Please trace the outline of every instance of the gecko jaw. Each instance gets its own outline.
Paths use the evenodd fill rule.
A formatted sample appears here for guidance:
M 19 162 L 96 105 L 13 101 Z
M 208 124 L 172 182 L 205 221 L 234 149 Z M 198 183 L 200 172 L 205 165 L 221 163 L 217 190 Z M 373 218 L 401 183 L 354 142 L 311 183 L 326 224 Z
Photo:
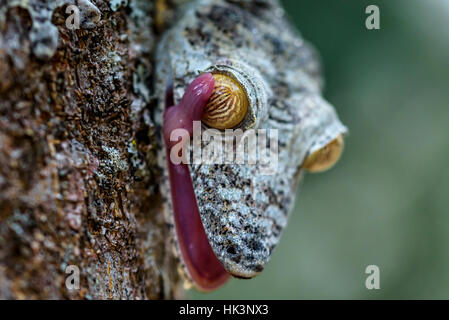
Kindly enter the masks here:
M 201 121 L 202 111 L 214 88 L 214 80 L 212 74 L 208 73 L 198 77 L 190 84 L 178 105 L 169 107 L 164 111 L 163 133 L 166 147 L 166 151 L 175 226 L 180 253 L 189 275 L 195 286 L 202 291 L 211 291 L 221 286 L 230 278 L 230 274 L 225 270 L 213 251 L 206 234 L 201 219 L 195 195 L 188 165 L 183 163 L 175 164 L 170 161 L 170 150 L 174 143 L 180 143 L 170 141 L 170 135 L 173 130 L 180 128 L 186 129 L 191 135 L 193 130 L 193 121 Z

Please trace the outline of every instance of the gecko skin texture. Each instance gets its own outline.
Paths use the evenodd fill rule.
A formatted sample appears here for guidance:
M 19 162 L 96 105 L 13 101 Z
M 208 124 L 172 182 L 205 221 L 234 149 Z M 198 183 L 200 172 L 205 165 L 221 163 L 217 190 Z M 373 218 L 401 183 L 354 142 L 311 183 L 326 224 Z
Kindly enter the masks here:
M 166 92 L 170 91 L 174 106 L 187 99 L 189 84 L 200 75 L 206 73 L 229 75 L 241 85 L 248 98 L 248 111 L 243 120 L 233 129 L 277 131 L 278 139 L 276 174 L 267 174 L 262 163 L 210 163 L 202 159 L 198 162 L 186 164 L 193 188 L 192 197 L 196 202 L 203 227 L 211 248 L 225 270 L 233 276 L 239 278 L 253 278 L 261 272 L 269 261 L 280 240 L 295 202 L 295 196 L 305 169 L 304 164 L 306 159 L 342 137 L 348 131 L 338 118 L 336 109 L 322 97 L 323 83 L 320 60 L 317 51 L 290 25 L 283 9 L 277 0 L 194 0 L 179 6 L 172 27 L 162 35 L 156 54 L 155 92 L 159 102 L 154 114 L 155 124 L 163 128 Z M 158 156 L 161 173 L 161 193 L 163 200 L 163 212 L 168 226 L 176 226 L 175 220 L 179 218 L 173 209 L 178 205 L 172 198 L 173 192 L 179 192 L 179 187 L 169 174 L 174 170 L 168 164 L 166 147 L 160 149 Z M 169 232 L 171 239 L 167 239 L 167 245 L 173 245 L 174 256 L 179 259 L 179 271 L 186 281 L 186 287 L 192 284 L 201 288 L 191 274 L 182 246 L 191 246 L 182 239 L 178 239 L 180 232 Z M 226 137 L 223 129 L 218 138 L 200 142 L 201 150 L 221 149 Z M 159 132 L 162 146 L 166 144 L 162 128 Z M 183 114 L 182 108 L 178 111 L 168 111 L 174 114 Z M 166 123 L 179 120 L 170 119 L 165 118 Z M 208 129 L 203 121 L 202 130 Z M 171 89 L 167 91 L 168 81 Z M 194 117 L 188 114 L 184 117 Z
M 170 141 L 170 135 L 173 130 L 182 128 L 188 131 L 191 137 L 193 133 L 193 121 L 200 121 L 204 106 L 211 95 L 214 87 L 214 78 L 209 72 L 198 77 L 190 84 L 178 105 L 168 107 L 165 111 L 163 128 L 166 147 L 170 183 L 177 236 L 182 256 L 190 276 L 199 288 L 204 291 L 209 291 L 215 289 L 228 281 L 229 275 L 216 257 L 210 245 L 201 221 L 188 166 L 184 164 L 173 164 L 170 160 L 170 150 L 176 142 Z

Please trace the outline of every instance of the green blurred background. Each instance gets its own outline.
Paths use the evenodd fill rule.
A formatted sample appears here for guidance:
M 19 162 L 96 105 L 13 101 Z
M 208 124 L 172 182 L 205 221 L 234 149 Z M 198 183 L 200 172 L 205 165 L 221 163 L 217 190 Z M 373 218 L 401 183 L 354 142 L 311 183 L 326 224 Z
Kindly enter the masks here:
M 373 1 L 351 0 L 298 0 L 282 1 L 292 21 L 297 26 L 305 38 L 314 44 L 321 53 L 325 72 L 326 86 L 324 95 L 337 109 L 342 120 L 350 131 L 342 158 L 335 168 L 323 174 L 306 175 L 287 228 L 269 264 L 261 275 L 251 280 L 232 280 L 222 288 L 212 293 L 204 294 L 193 290 L 188 293 L 187 298 L 201 299 L 449 299 L 449 52 L 449 0 L 377 0 Z M 365 8 L 372 3 L 380 6 L 381 30 L 366 30 L 365 25 Z M 365 289 L 365 268 L 372 263 L 380 267 L 380 290 Z

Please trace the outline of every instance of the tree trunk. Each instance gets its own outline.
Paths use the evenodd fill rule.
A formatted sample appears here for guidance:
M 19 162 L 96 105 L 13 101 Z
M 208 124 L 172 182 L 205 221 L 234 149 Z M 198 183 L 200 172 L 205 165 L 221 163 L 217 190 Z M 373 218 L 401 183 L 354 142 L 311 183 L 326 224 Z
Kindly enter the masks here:
M 152 1 L 112 1 L 97 0 L 47 1 L 43 0 L 11 1 L 0 0 L 0 299 L 67 299 L 170 298 L 178 296 L 180 281 L 165 242 L 168 232 L 160 209 L 161 203 L 158 191 L 158 170 L 155 157 L 158 146 L 150 111 L 155 103 L 152 99 L 152 55 L 156 37 L 154 30 L 161 27 L 161 12 L 154 16 Z M 73 29 L 67 26 L 71 11 L 65 11 L 71 4 L 80 9 L 80 27 Z M 76 285 L 76 268 L 80 273 L 79 290 Z

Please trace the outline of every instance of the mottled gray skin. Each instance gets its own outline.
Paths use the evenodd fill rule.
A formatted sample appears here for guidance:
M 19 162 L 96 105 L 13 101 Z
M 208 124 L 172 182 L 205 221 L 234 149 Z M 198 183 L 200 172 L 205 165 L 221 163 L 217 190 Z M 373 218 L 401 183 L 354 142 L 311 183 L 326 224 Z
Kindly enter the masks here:
M 192 2 L 179 10 L 179 18 L 171 30 L 165 34 L 158 48 L 156 92 L 160 102 L 155 118 L 161 125 L 167 79 L 172 78 L 175 102 L 179 101 L 189 83 L 202 72 L 228 67 L 240 73 L 251 84 L 244 87 L 249 95 L 258 100 L 250 99 L 250 108 L 256 118 L 253 128 L 277 129 L 279 137 L 279 164 L 276 175 L 264 175 L 259 165 L 215 164 L 193 164 L 189 166 L 201 218 L 211 245 L 216 255 L 228 272 L 237 277 L 249 278 L 259 274 L 270 258 L 287 223 L 287 219 L 293 205 L 297 186 L 302 172 L 301 166 L 306 156 L 320 149 L 347 130 L 339 120 L 333 107 L 321 97 L 322 84 L 319 61 L 313 48 L 303 40 L 287 21 L 284 12 L 276 1 L 225 1 L 201 0 Z M 162 189 L 166 199 L 169 223 L 173 223 L 167 174 L 165 169 L 165 182 Z M 165 155 L 163 150 L 160 155 L 161 165 L 165 168 Z M 246 130 L 249 122 L 245 120 L 239 128 Z

